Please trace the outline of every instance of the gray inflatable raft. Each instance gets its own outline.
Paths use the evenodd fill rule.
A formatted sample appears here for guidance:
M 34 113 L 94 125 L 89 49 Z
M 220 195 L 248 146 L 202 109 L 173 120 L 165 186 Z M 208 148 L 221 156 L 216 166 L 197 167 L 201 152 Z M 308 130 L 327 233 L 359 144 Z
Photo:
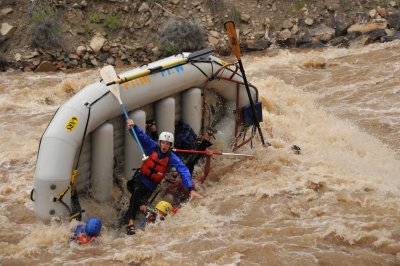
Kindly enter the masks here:
M 113 175 L 117 161 L 123 166 L 123 176 L 130 177 L 133 173 L 133 168 L 139 168 L 141 164 L 141 152 L 127 130 L 125 120 L 117 100 L 104 83 L 98 82 L 85 87 L 61 106 L 57 111 L 41 138 L 34 177 L 34 186 L 31 197 L 34 202 L 35 213 L 42 220 L 47 221 L 54 217 L 67 217 L 71 215 L 71 191 L 70 184 L 75 168 L 80 172 L 76 182 L 76 194 L 90 189 L 92 197 L 100 203 L 112 199 Z M 130 117 L 143 129 L 146 125 L 146 121 L 152 119 L 156 121 L 158 133 L 165 131 L 174 132 L 176 122 L 181 121 L 190 125 L 197 135 L 210 126 L 218 129 L 217 139 L 238 147 L 247 128 L 243 126 L 243 108 L 250 104 L 241 75 L 235 65 L 228 65 L 223 61 L 211 55 L 213 50 L 203 50 L 198 52 L 180 54 L 119 74 L 119 78 L 134 77 L 134 79 L 119 85 L 121 98 L 125 105 Z M 257 100 L 258 94 L 255 87 L 251 85 L 250 89 L 253 99 Z

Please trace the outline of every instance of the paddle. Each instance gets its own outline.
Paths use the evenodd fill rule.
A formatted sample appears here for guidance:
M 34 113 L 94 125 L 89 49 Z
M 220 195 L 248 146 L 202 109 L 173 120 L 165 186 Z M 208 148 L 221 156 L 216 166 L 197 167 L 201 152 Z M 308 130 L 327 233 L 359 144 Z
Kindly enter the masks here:
M 192 150 L 176 149 L 172 149 L 172 151 L 180 153 L 192 153 L 208 155 L 211 153 L 213 155 L 217 155 L 234 156 L 239 156 L 250 157 L 254 157 L 254 155 L 243 154 L 233 153 L 228 153 L 212 151 L 208 151 Z
M 192 61 L 196 59 L 200 59 L 204 57 L 207 57 L 215 51 L 215 49 L 211 48 L 205 48 L 207 49 L 200 50 L 192 53 L 186 58 L 180 58 L 161 65 L 153 68 L 149 68 L 132 75 L 126 77 L 120 78 L 116 77 L 116 79 L 108 80 L 105 85 L 109 86 L 115 84 L 121 84 L 147 75 L 152 74 L 163 71 L 170 68 L 175 66 L 184 64 L 190 61 Z
M 254 120 L 258 129 L 262 144 L 265 145 L 264 138 L 262 134 L 261 128 L 257 117 L 257 112 L 255 108 L 254 102 L 251 96 L 249 87 L 247 79 L 245 73 L 243 65 L 241 60 L 241 56 L 239 42 L 236 31 L 234 22 L 232 21 L 228 21 L 224 23 L 224 26 L 227 31 L 228 36 L 231 49 L 238 61 L 240 70 L 242 74 L 247 93 L 250 103 L 253 115 Z
M 106 84 L 119 78 L 113 66 L 109 65 L 107 65 L 100 70 L 100 74 Z M 124 114 L 127 121 L 129 118 L 126 109 L 121 99 L 120 95 L 119 86 L 114 83 L 114 84 L 110 85 L 106 85 L 109 86 L 109 90 L 116 98 L 117 99 Z M 133 127 L 131 125 L 130 129 L 139 147 L 143 157 L 142 160 L 146 160 L 148 158 L 145 154 L 141 144 Z

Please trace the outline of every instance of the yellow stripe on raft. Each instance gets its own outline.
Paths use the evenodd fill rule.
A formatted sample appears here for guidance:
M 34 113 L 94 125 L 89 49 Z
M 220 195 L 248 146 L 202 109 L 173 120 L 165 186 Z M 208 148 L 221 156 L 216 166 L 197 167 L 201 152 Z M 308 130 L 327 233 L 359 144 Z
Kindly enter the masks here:
M 136 79 L 140 77 L 147 76 L 145 75 L 151 74 L 151 69 L 147 69 L 138 73 L 122 78 L 115 81 L 116 84 L 120 84 Z M 161 65 L 161 70 L 167 69 L 173 66 L 174 66 L 185 63 L 188 61 L 188 58 L 181 58 L 165 64 Z

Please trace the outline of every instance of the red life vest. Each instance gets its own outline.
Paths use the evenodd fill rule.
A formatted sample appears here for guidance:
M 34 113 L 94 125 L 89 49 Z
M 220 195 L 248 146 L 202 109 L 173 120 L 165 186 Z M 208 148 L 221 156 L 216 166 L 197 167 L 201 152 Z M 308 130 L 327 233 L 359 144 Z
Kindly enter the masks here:
M 158 154 L 157 149 L 143 162 L 141 169 L 141 173 L 152 180 L 157 183 L 159 183 L 163 180 L 164 176 L 167 172 L 167 168 L 169 159 L 168 155 L 161 159 L 158 158 Z

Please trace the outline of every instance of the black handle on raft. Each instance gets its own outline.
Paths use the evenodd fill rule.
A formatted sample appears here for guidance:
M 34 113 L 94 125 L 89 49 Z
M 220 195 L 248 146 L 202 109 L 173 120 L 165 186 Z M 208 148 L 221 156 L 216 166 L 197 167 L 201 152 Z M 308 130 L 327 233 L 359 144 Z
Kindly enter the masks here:
M 34 187 L 31 191 L 31 193 L 30 197 L 31 201 L 35 202 L 33 201 L 35 201 L 33 198 L 33 194 L 35 190 Z

